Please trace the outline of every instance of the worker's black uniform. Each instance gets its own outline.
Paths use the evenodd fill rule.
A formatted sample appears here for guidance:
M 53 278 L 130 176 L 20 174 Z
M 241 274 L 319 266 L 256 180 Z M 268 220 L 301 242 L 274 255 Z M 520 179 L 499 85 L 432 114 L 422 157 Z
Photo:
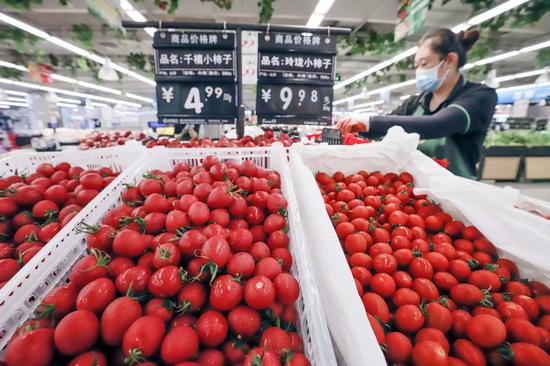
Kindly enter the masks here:
M 458 175 L 472 178 L 476 177 L 476 165 L 479 160 L 482 147 L 493 114 L 497 99 L 495 90 L 484 85 L 465 81 L 461 76 L 448 98 L 433 112 L 428 109 L 433 93 L 423 93 L 411 97 L 407 100 L 388 116 L 376 116 L 371 119 L 369 131 L 365 134 L 369 137 L 379 137 L 384 135 L 390 127 L 397 125 L 402 126 L 406 131 L 419 133 L 420 138 L 426 140 L 418 147 L 425 153 L 435 158 L 441 159 L 445 158 L 449 160 L 449 170 Z

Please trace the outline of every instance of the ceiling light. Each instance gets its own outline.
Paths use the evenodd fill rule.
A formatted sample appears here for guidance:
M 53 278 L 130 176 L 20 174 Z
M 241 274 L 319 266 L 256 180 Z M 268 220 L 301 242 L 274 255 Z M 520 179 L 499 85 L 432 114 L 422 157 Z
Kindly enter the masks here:
M 458 25 L 451 29 L 455 32 L 459 32 L 461 30 L 465 30 L 474 25 L 476 25 L 486 21 L 525 3 L 530 0 L 509 0 L 485 12 L 475 16 L 466 22 Z M 367 70 L 356 75 L 339 83 L 334 85 L 335 90 L 342 88 L 375 72 L 388 66 L 387 61 L 383 61 Z M 417 48 L 413 47 L 393 57 L 392 59 L 402 59 L 410 56 L 416 52 Z M 392 61 L 390 65 L 396 62 L 398 61 Z M 379 66 L 386 63 L 386 65 L 382 67 Z
M 60 107 L 73 108 L 77 106 L 74 104 L 59 102 L 55 104 Z
M 2 104 L 0 104 L 0 109 L 9 109 L 10 107 L 10 106 Z
M 6 101 L 2 101 L 1 104 L 11 106 L 25 107 L 29 107 L 30 106 L 28 102 L 24 102 Z
M 130 98 L 143 101 L 148 103 L 153 104 L 154 102 L 154 100 L 150 98 L 145 97 L 138 95 L 130 93 L 125 93 L 124 97 L 125 96 L 128 98 Z
M 506 52 L 506 53 L 486 58 L 475 62 L 474 65 L 477 66 L 481 66 L 487 64 L 496 62 L 513 57 L 514 57 L 520 54 L 520 51 L 516 50 L 514 51 Z
M 411 95 L 404 95 L 400 97 L 400 100 L 405 100 L 411 97 Z
M 29 94 L 25 92 L 16 91 L 12 90 L 3 90 L 4 93 L 7 94 L 13 95 L 26 96 Z
M 526 53 L 545 48 L 550 46 L 550 40 L 543 42 L 530 46 L 523 48 L 519 50 L 522 53 Z
M 22 71 L 27 72 L 28 70 L 26 67 L 8 62 L 0 60 L 0 66 L 10 68 L 16 69 Z
M 123 104 L 129 106 L 138 108 L 142 106 L 141 104 L 126 101 L 117 99 L 104 97 L 91 94 L 76 92 L 68 90 L 50 87 L 44 86 L 42 85 L 23 82 L 2 78 L 0 78 L 0 83 L 18 86 L 25 88 L 27 88 L 46 91 L 50 91 L 59 94 L 64 94 L 84 98 L 89 98 L 89 99 L 102 101 L 110 103 L 118 103 Z
M 26 97 L 8 97 L 5 99 L 9 100 L 19 102 L 27 103 L 28 101 Z
M 76 104 L 80 105 L 82 103 L 81 100 L 67 98 L 61 97 L 57 97 L 57 100 L 60 102 Z
M 361 109 L 367 107 L 371 107 L 377 105 L 383 104 L 385 102 L 381 100 L 379 100 L 377 101 L 369 102 L 356 105 L 354 108 L 355 109 Z
M 541 70 L 536 70 L 527 72 L 509 75 L 497 77 L 496 79 L 499 83 L 500 82 L 508 81 L 516 79 L 529 77 L 541 75 L 544 71 L 544 69 L 539 69 Z
M 95 62 L 102 64 L 105 62 L 105 59 L 91 52 L 85 50 L 61 39 L 29 25 L 18 20 L 1 12 L 0 13 L 0 21 L 1 21 L 37 36 L 38 37 L 72 52 L 87 58 Z M 129 76 L 153 86 L 157 84 L 153 80 L 129 70 L 127 68 L 114 64 L 111 66 L 116 70 L 121 72 Z
M 78 80 L 73 78 L 57 74 L 51 74 L 50 77 L 54 80 L 74 84 L 84 87 L 101 91 L 117 95 L 122 95 L 122 91 L 108 87 L 102 86 L 87 82 Z M 26 72 L 29 70 L 22 66 L 0 60 L 0 66 L 19 69 Z M 141 97 L 137 96 L 140 98 L 133 97 L 129 97 L 132 98 L 137 99 L 148 102 L 153 104 L 153 100 L 149 98 Z M 25 95 L 27 93 L 22 93 Z M 133 93 L 129 95 L 134 95 Z
M 108 105 L 104 103 L 92 102 L 91 101 L 91 106 L 94 107 L 108 107 Z
M 336 0 L 319 0 L 317 4 L 306 25 L 306 27 L 311 28 L 318 27 L 321 23 L 335 1 Z
M 541 87 L 550 86 L 550 82 L 546 82 L 546 83 L 535 84 L 535 83 L 519 85 L 510 87 L 502 88 L 497 89 L 497 92 L 500 92 L 514 90 L 528 89 L 530 88 Z
M 120 3 L 120 7 L 130 19 L 136 22 L 145 22 L 148 20 L 139 11 L 131 4 L 129 0 L 121 0 Z M 147 27 L 149 28 L 144 28 L 144 30 L 149 36 L 153 37 L 156 30 L 157 29 L 153 28 Z

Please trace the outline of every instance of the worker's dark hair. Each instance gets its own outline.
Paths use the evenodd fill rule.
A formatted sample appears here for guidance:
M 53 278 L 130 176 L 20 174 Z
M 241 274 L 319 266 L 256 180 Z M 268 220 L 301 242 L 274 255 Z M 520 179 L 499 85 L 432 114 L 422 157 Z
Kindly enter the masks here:
M 452 52 L 456 52 L 458 55 L 458 67 L 461 68 L 467 63 L 467 53 L 479 38 L 479 32 L 476 30 L 461 31 L 458 35 L 451 30 L 446 28 L 431 30 L 425 34 L 420 41 L 420 45 L 429 40 L 429 44 L 432 50 L 436 52 L 443 58 Z

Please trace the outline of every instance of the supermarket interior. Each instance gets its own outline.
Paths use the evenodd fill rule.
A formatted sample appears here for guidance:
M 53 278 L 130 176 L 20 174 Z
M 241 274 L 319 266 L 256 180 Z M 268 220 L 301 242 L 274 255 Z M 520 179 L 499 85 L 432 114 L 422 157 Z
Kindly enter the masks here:
M 13 366 L 336 366 L 397 365 L 406 366 L 550 366 L 550 0 L 0 0 L 0 365 Z

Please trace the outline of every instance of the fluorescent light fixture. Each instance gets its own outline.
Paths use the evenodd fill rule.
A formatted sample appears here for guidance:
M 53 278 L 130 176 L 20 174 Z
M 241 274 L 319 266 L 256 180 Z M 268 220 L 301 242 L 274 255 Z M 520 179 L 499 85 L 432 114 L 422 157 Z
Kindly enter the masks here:
M 25 72 L 29 71 L 28 70 L 26 67 L 19 65 L 15 64 L 5 61 L 0 60 L 0 66 L 3 67 L 11 68 L 19 70 Z
M 19 91 L 9 90 L 4 90 L 5 95 L 6 94 L 13 95 L 26 96 L 24 97 L 28 96 L 28 93 Z
M 411 95 L 404 95 L 400 97 L 400 100 L 405 100 L 411 97 Z
M 509 0 L 485 12 L 473 17 L 466 22 L 460 24 L 452 28 L 453 31 L 457 33 L 462 30 L 465 30 L 474 25 L 477 25 L 497 16 L 525 3 L 530 0 Z M 386 60 L 376 65 L 339 83 L 334 85 L 334 91 L 341 88 L 376 72 L 396 62 L 394 61 Z M 413 47 L 393 57 L 391 60 L 395 59 L 400 60 L 410 56 L 416 52 L 417 48 Z
M 0 78 L 0 84 L 6 84 L 11 85 L 38 90 L 53 92 L 57 94 L 63 94 L 82 98 L 86 98 L 115 104 L 118 103 L 137 108 L 141 107 L 143 105 L 118 99 L 104 97 L 91 94 L 76 92 L 68 90 L 50 87 L 44 86 L 42 85 L 23 82 L 2 78 Z
M 123 95 L 122 91 L 115 89 L 79 80 L 69 77 L 57 74 L 51 74 L 51 79 L 58 81 L 74 84 L 84 87 L 112 94 L 119 95 Z M 28 69 L 23 67 L 23 66 L 0 60 L 0 66 L 18 69 L 22 71 L 28 72 Z M 147 102 L 153 105 L 153 99 L 148 98 L 139 96 L 130 93 L 126 95 L 130 98 L 136 99 Z M 142 76 L 137 74 L 135 75 Z M 23 94 L 26 95 L 26 93 Z
M 138 95 L 130 93 L 126 93 L 125 96 L 128 98 L 130 98 L 138 100 L 152 104 L 153 104 L 154 100 L 150 98 L 145 97 Z
M 49 37 L 49 35 L 45 32 L 25 23 L 0 12 L 0 21 L 1 21 L 18 28 L 24 31 L 32 34 L 40 38 L 44 38 L 45 39 Z
M 54 36 L 52 36 L 46 32 L 29 25 L 1 12 L 0 13 L 0 21 L 8 24 L 30 33 L 51 43 L 98 63 L 103 64 L 105 59 L 91 52 L 85 50 L 73 44 Z M 129 70 L 127 68 L 113 64 L 112 67 L 117 70 L 125 74 L 138 80 L 153 86 L 157 84 L 153 80 Z
M 58 97 L 57 99 L 59 102 L 75 104 L 80 105 L 82 103 L 81 100 L 74 99 L 61 97 Z
M 93 107 L 108 107 L 108 104 L 95 102 L 92 102 L 91 105 Z
M 306 25 L 306 27 L 311 28 L 318 27 L 321 23 L 328 12 L 336 0 L 319 0 L 317 4 Z
M 525 78 L 540 75 L 544 73 L 544 69 L 539 69 L 541 70 L 537 70 L 526 72 L 515 74 L 497 77 L 495 81 L 502 82 L 518 79 L 521 78 Z
M 487 64 L 496 62 L 513 57 L 514 57 L 520 54 L 520 51 L 516 50 L 514 51 L 506 52 L 506 53 L 486 58 L 475 62 L 474 64 L 475 66 L 479 66 Z
M 354 113 L 358 113 L 373 112 L 375 111 L 375 108 L 371 107 L 362 109 L 354 110 Z
M 74 104 L 59 102 L 55 104 L 60 107 L 73 108 L 77 106 Z
M 6 97 L 7 100 L 13 101 L 17 102 L 28 103 L 28 101 L 26 97 L 25 98 L 19 97 Z
M 130 19 L 136 22 L 146 22 L 147 20 L 143 14 L 142 14 L 133 6 L 129 0 L 120 0 L 120 7 Z M 149 36 L 153 37 L 154 33 L 157 29 L 148 27 L 149 28 L 144 28 L 144 30 Z
M 375 101 L 359 104 L 354 107 L 354 109 L 363 109 L 366 107 L 371 107 L 377 105 L 383 104 L 385 102 L 381 100 L 377 100 L 379 101 Z
M 503 3 L 497 6 L 482 13 L 471 18 L 467 23 L 470 26 L 474 26 L 482 23 L 497 16 L 517 7 L 529 1 L 530 0 L 511 0 Z
M 526 84 L 509 87 L 501 88 L 497 89 L 497 92 L 526 89 L 533 88 L 550 86 L 550 82 L 545 82 L 547 83 L 543 83 L 535 84 L 537 83 Z
M 550 40 L 543 42 L 531 46 L 525 47 L 519 50 L 522 53 L 526 53 L 545 48 L 550 46 Z
M 10 106 L 2 104 L 0 104 L 0 109 L 9 109 L 10 107 Z
M 25 107 L 29 107 L 30 106 L 29 103 L 24 102 L 6 101 L 2 101 L 1 104 L 11 106 Z

